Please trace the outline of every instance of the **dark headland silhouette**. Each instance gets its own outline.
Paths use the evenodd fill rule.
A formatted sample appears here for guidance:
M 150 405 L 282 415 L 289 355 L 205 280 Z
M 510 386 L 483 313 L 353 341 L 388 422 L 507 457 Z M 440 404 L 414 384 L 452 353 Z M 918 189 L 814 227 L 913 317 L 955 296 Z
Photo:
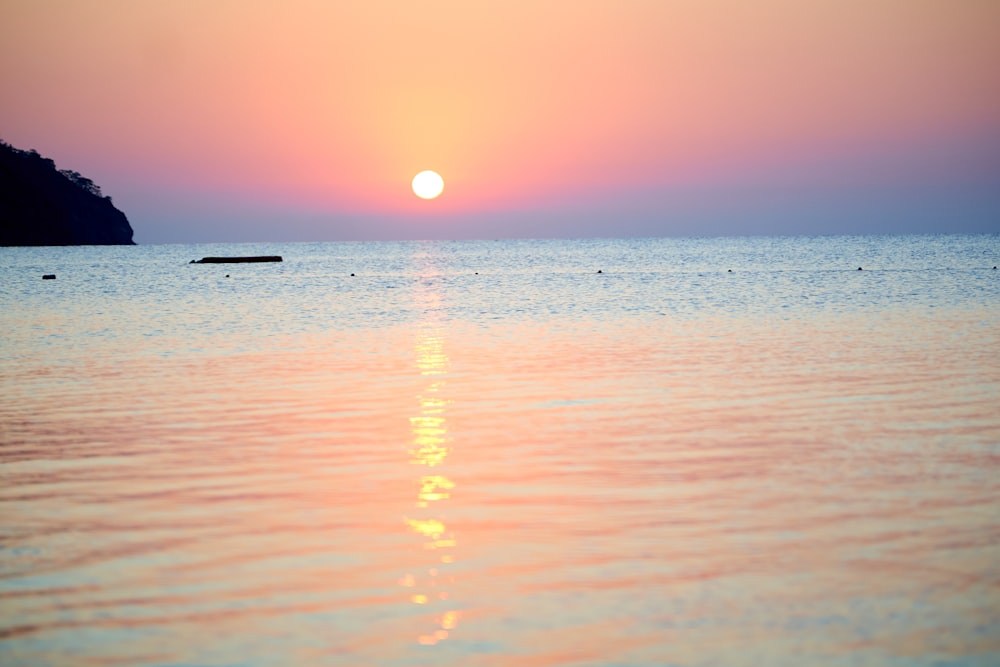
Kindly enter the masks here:
M 0 246 L 83 245 L 133 245 L 133 231 L 125 215 L 113 205 L 110 197 L 102 196 L 100 188 L 89 179 L 74 171 L 57 169 L 53 160 L 41 156 L 35 151 L 19 150 L 0 140 Z

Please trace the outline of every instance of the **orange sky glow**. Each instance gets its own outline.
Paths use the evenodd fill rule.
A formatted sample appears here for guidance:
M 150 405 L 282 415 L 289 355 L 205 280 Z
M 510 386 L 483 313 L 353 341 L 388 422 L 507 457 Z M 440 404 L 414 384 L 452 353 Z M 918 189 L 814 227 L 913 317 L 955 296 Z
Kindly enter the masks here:
M 684 0 L 469 3 L 453 1 L 351 3 L 299 0 L 134 2 L 130 0 L 5 0 L 0 9 L 0 138 L 20 148 L 31 148 L 94 179 L 130 217 L 139 242 L 182 241 L 192 217 L 217 218 L 213 240 L 270 240 L 363 238 L 343 220 L 383 220 L 373 237 L 493 236 L 498 229 L 477 216 L 537 216 L 593 210 L 634 216 L 633 234 L 685 233 L 685 221 L 713 219 L 721 233 L 775 231 L 766 226 L 723 222 L 746 203 L 768 199 L 772 214 L 779 200 L 798 202 L 797 212 L 815 210 L 849 188 L 857 204 L 844 217 L 863 211 L 862 191 L 875 198 L 888 229 L 910 209 L 891 205 L 900 192 L 930 187 L 944 211 L 961 198 L 974 231 L 1000 231 L 1000 140 L 1000 4 L 989 0 L 734 1 Z M 431 203 L 414 198 L 408 183 L 422 169 L 435 169 L 445 177 L 446 194 Z M 573 235 L 575 228 L 534 222 L 514 229 L 521 236 Z M 578 228 L 582 235 L 613 235 L 617 228 L 596 217 Z M 272 227 L 262 214 L 249 230 L 238 221 L 250 206 L 287 222 Z M 837 232 L 821 220 L 798 232 Z

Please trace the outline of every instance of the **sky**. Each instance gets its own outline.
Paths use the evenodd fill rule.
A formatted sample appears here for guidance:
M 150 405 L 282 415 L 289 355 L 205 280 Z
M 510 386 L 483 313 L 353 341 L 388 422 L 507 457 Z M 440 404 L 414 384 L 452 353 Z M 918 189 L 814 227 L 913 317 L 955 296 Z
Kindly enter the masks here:
M 34 150 L 94 180 L 130 218 L 137 243 L 873 233 L 1000 232 L 1000 3 L 995 0 L 405 0 L 0 0 L 0 138 L 18 148 Z M 442 197 L 426 201 L 413 196 L 409 180 L 422 169 L 436 169 L 446 181 Z

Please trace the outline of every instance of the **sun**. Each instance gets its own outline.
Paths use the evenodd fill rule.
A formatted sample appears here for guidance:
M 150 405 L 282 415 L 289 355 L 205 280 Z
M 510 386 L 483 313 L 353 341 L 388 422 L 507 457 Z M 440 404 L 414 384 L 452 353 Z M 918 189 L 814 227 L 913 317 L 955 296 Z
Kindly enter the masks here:
M 426 170 L 417 174 L 412 181 L 412 188 L 414 193 L 419 197 L 423 199 L 433 199 L 437 197 L 442 193 L 444 185 L 443 179 L 437 172 L 430 170 Z

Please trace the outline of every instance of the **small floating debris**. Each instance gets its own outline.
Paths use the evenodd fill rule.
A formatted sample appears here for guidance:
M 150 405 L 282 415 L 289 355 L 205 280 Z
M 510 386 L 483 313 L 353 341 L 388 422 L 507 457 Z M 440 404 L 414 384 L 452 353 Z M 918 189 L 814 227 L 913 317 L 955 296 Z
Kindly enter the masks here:
M 54 274 L 45 274 L 41 277 L 45 280 L 52 280 L 56 279 L 56 275 Z
M 213 264 L 220 263 L 248 263 L 271 262 L 283 262 L 282 256 L 247 256 L 245 257 L 205 257 L 200 260 L 191 260 L 191 263 L 209 263 Z
M 862 267 L 857 267 L 859 268 L 856 270 L 861 271 L 863 270 Z
M 600 269 L 596 272 L 599 274 L 603 273 L 604 272 Z

